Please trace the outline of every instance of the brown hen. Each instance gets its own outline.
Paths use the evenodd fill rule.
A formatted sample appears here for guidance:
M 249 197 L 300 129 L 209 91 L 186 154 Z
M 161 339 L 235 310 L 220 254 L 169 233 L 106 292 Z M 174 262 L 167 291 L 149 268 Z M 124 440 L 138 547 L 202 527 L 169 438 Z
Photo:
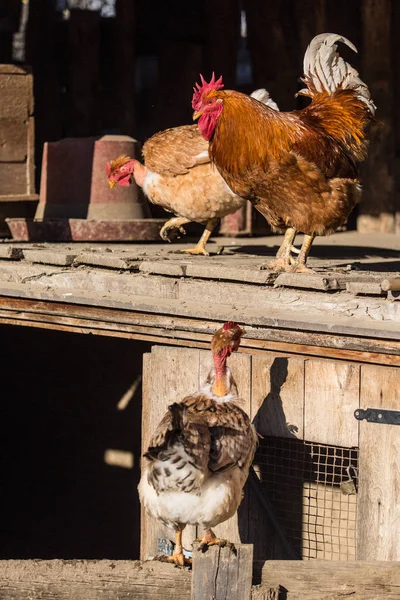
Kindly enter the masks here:
M 182 251 L 187 253 L 208 255 L 205 246 L 219 219 L 238 210 L 247 201 L 232 192 L 211 162 L 208 151 L 209 145 L 199 131 L 195 124 L 168 129 L 152 136 L 143 146 L 144 166 L 138 161 L 127 156 L 121 156 L 107 164 L 107 173 L 110 187 L 116 185 L 130 185 L 132 175 L 152 203 L 163 207 L 166 211 L 174 213 L 177 217 L 170 219 L 162 228 L 159 235 L 167 241 L 169 230 L 176 228 L 184 235 L 183 225 L 194 221 L 205 225 L 205 230 L 196 247 Z M 266 90 L 261 89 L 253 92 L 254 97 L 270 105 L 276 111 L 277 107 L 270 98 Z

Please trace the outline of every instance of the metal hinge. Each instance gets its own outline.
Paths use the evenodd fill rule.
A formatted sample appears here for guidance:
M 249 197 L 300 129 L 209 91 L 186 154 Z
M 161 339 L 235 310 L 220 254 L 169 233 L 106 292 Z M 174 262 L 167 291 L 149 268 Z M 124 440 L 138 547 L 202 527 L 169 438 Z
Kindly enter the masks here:
M 366 420 L 367 422 L 376 423 L 396 425 L 400 425 L 400 411 L 378 409 L 376 408 L 368 408 L 366 409 L 359 409 L 355 410 L 354 415 L 357 420 Z

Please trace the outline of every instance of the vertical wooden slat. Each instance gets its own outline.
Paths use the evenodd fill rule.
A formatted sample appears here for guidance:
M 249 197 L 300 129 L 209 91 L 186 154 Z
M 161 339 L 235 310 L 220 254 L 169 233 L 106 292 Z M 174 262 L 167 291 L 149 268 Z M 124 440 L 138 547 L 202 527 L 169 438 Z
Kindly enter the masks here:
M 154 431 L 170 404 L 176 401 L 180 401 L 186 396 L 198 391 L 199 373 L 199 349 L 160 347 L 152 348 L 151 361 L 147 358 L 144 363 L 143 384 L 145 391 L 143 395 L 142 455 L 147 449 L 149 440 Z M 174 532 L 146 514 L 142 514 L 142 526 L 143 530 L 141 555 L 144 560 L 157 553 L 157 538 L 165 538 L 175 540 Z M 196 528 L 188 525 L 183 532 L 183 544 L 185 548 L 191 549 L 191 545 L 196 536 Z
M 152 353 L 145 353 L 143 356 L 142 381 L 142 431 L 141 436 L 142 440 L 141 461 L 141 469 L 142 471 L 145 461 L 143 457 L 143 453 L 149 444 L 150 434 L 150 429 L 148 425 L 150 421 L 151 410 L 152 376 Z M 140 545 L 140 560 L 146 560 L 147 556 L 148 541 L 150 533 L 149 529 L 150 519 L 146 513 L 143 506 L 141 504 L 141 529 L 140 534 L 141 538 Z
M 399 501 L 400 479 L 400 427 L 395 425 L 384 425 L 360 421 L 358 520 L 358 560 L 400 560 L 400 505 Z M 400 410 L 400 368 L 363 365 L 361 369 L 361 387 L 360 408 L 380 408 L 392 410 Z
M 260 435 L 283 437 L 295 437 L 303 440 L 304 398 L 304 359 L 277 357 L 271 355 L 263 356 L 256 355 L 252 360 L 252 388 L 251 417 Z
M 305 366 L 305 406 L 304 439 L 318 443 L 349 447 L 354 447 L 358 445 L 358 424 L 354 417 L 354 412 L 359 406 L 359 385 L 360 369 L 358 365 L 335 362 L 325 362 L 313 360 L 307 360 Z
M 238 392 L 243 402 L 240 406 L 250 415 L 251 375 L 251 356 L 243 354 L 233 354 L 229 359 L 228 364 L 238 387 Z M 248 535 L 248 496 L 245 494 L 237 514 L 213 529 L 217 535 L 234 543 L 246 542 Z M 200 351 L 200 383 L 204 382 L 212 366 L 212 354 L 208 351 Z

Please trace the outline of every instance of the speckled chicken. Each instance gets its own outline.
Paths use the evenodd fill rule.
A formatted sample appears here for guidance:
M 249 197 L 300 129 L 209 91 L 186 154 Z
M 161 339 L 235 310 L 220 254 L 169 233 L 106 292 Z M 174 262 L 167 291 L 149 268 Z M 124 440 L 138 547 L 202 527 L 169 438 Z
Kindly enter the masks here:
M 147 460 L 138 489 L 141 502 L 149 514 L 176 531 L 176 544 L 173 557 L 169 559 L 182 567 L 185 563 L 182 545 L 182 532 L 187 524 L 202 526 L 204 532 L 200 546 L 225 544 L 227 540 L 219 540 L 211 529 L 231 517 L 237 510 L 242 498 L 242 492 L 257 444 L 257 434 L 248 416 L 241 408 L 236 384 L 226 362 L 231 353 L 237 350 L 244 332 L 236 323 L 228 322 L 214 336 L 211 344 L 214 366 L 201 390 L 171 405 L 154 433 L 145 456 Z
M 165 130 L 154 135 L 144 143 L 142 151 L 145 164 L 124 155 L 117 158 L 106 165 L 108 180 L 111 188 L 116 184 L 124 186 L 130 185 L 132 175 L 137 185 L 141 187 L 151 203 L 161 206 L 168 212 L 174 213 L 177 217 L 171 219 L 161 228 L 160 235 L 164 240 L 168 240 L 168 231 L 175 228 L 185 235 L 183 225 L 192 222 L 205 223 L 205 231 L 196 246 L 182 251 L 187 253 L 208 255 L 205 247 L 210 236 L 219 219 L 238 210 L 247 201 L 232 192 L 211 162 L 208 153 L 209 143 L 203 138 L 196 125 L 186 125 Z M 258 89 L 252 95 L 260 101 L 267 104 L 274 110 L 279 110 L 265 89 Z

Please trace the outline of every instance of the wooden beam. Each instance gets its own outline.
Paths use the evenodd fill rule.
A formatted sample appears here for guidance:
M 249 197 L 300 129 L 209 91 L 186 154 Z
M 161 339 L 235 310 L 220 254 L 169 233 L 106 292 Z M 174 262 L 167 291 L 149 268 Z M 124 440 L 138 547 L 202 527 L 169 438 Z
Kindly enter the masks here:
M 96 600 L 101 597 L 113 600 L 189 600 L 190 596 L 191 575 L 187 571 L 175 569 L 170 565 L 154 562 L 100 560 L 96 561 L 73 560 L 69 561 L 59 560 L 0 560 L 0 600 L 25 600 L 30 597 L 39 600 Z
M 320 560 L 316 561 L 266 561 L 262 573 L 262 589 L 268 589 L 280 586 L 286 590 L 285 595 L 279 596 L 288 600 L 342 600 L 346 598 L 353 600 L 393 600 L 399 598 L 400 580 L 400 562 L 325 561 Z
M 221 548 L 217 546 L 209 548 L 206 553 L 198 552 L 198 544 L 194 544 L 193 559 L 192 593 L 191 600 L 251 600 L 253 545 L 237 545 L 234 552 L 230 547 Z
M 15 298 L 5 298 L 0 296 L 0 323 L 108 336 L 200 348 L 208 348 L 211 338 L 220 322 L 189 318 L 86 306 Z M 250 327 L 247 336 L 243 339 L 240 351 L 253 354 L 263 354 L 267 351 L 281 353 L 287 356 L 295 355 L 319 357 L 324 360 L 331 359 L 395 366 L 400 366 L 400 342 L 377 339 L 373 340 L 335 335 L 328 335 L 281 329 Z M 361 350 L 353 348 L 366 348 Z

